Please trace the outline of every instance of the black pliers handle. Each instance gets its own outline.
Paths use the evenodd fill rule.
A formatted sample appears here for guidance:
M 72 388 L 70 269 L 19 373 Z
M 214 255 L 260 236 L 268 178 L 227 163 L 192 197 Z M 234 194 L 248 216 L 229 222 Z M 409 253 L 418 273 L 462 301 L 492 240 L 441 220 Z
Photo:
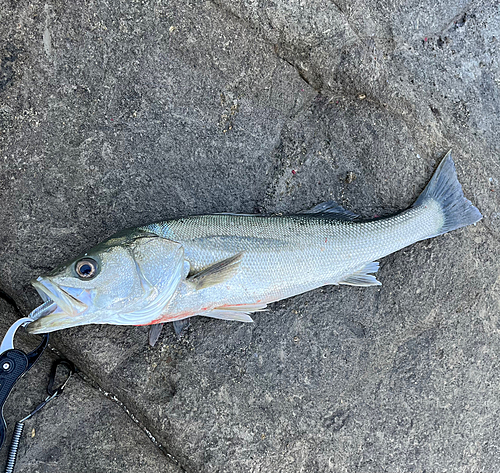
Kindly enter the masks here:
M 18 320 L 11 326 L 4 337 L 0 346 L 0 447 L 2 446 L 6 435 L 6 423 L 3 414 L 3 407 L 15 383 L 31 368 L 41 355 L 48 344 L 49 338 L 48 334 L 43 335 L 43 339 L 40 345 L 36 349 L 29 353 L 24 353 L 23 351 L 14 348 L 14 337 L 18 328 L 33 321 L 32 318 L 27 317 Z

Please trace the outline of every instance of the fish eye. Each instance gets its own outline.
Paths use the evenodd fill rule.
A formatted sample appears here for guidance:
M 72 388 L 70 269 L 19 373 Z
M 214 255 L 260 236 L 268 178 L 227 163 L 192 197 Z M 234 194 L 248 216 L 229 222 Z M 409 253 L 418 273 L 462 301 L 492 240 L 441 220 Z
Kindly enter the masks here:
M 75 269 L 77 276 L 81 279 L 90 279 L 96 276 L 98 272 L 99 266 L 98 268 L 98 263 L 94 260 L 90 258 L 84 258 L 80 260 L 75 264 Z

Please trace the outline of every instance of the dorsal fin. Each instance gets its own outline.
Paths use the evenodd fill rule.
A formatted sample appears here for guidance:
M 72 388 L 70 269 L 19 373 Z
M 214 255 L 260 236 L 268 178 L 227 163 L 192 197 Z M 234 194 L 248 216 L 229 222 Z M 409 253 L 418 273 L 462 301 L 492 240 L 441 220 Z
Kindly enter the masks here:
M 313 214 L 317 216 L 321 216 L 327 218 L 331 218 L 341 220 L 346 220 L 350 221 L 355 219 L 359 217 L 358 215 L 350 211 L 345 209 L 334 201 L 326 201 L 315 206 L 310 209 L 299 212 L 299 214 Z

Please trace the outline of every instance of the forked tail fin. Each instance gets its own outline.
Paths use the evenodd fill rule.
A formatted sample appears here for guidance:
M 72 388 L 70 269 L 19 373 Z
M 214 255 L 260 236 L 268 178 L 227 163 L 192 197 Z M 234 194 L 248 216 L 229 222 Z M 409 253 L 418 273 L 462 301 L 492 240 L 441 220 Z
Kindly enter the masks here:
M 439 204 L 443 213 L 444 222 L 441 228 L 434 236 L 440 235 L 453 230 L 476 223 L 483 217 L 478 209 L 467 199 L 464 196 L 462 188 L 457 178 L 455 167 L 450 150 L 443 159 L 434 174 L 430 181 L 413 206 L 414 207 L 425 205 L 426 201 L 432 200 Z

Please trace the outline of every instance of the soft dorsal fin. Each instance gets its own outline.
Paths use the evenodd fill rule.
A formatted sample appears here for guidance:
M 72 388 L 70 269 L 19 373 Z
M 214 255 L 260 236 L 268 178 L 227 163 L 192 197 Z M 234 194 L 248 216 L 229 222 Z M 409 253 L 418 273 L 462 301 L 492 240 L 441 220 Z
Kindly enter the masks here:
M 187 281 L 194 285 L 196 290 L 202 289 L 222 283 L 233 276 L 237 271 L 242 258 L 243 253 L 241 252 L 226 259 L 213 264 L 201 271 L 189 277 Z
M 358 215 L 350 211 L 345 209 L 334 201 L 328 201 L 319 204 L 310 209 L 299 212 L 299 214 L 313 214 L 324 217 L 328 218 L 332 218 L 340 220 L 353 220 L 359 217 Z

